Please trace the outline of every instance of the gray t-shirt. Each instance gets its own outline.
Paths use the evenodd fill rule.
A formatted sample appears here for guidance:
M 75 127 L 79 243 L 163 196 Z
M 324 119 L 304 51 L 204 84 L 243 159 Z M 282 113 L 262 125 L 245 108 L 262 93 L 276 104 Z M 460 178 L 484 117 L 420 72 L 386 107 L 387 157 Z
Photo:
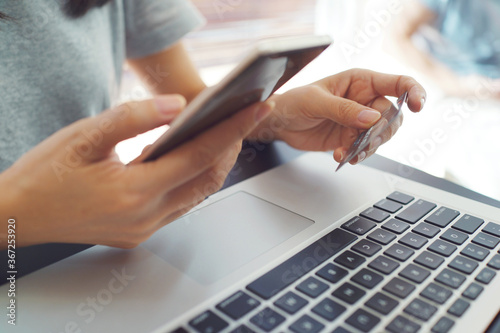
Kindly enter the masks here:
M 74 19 L 64 15 L 60 0 L 0 0 L 0 11 L 15 19 L 11 21 L 0 21 L 0 172 L 6 169 L 22 155 L 51 134 L 81 118 L 94 115 L 110 107 L 116 98 L 121 78 L 123 64 L 126 58 L 137 58 L 156 53 L 170 46 L 203 22 L 203 18 L 188 0 L 114 0 L 103 7 L 91 9 L 83 18 Z

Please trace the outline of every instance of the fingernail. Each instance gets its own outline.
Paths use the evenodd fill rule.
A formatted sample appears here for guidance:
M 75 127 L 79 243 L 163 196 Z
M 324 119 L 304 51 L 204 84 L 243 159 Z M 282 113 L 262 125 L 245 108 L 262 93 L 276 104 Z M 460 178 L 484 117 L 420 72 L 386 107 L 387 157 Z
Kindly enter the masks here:
M 342 150 L 340 153 L 340 162 L 342 162 L 344 158 L 344 153 Z
M 366 153 L 367 152 L 363 151 L 362 152 L 358 154 L 358 159 L 357 163 L 359 163 L 363 161 L 366 157 Z
M 379 112 L 372 110 L 362 110 L 358 115 L 358 120 L 362 123 L 367 124 L 371 124 L 377 121 L 381 116 L 380 112 Z
M 186 104 L 186 100 L 182 96 L 178 95 L 165 95 L 163 96 L 158 96 L 154 98 L 154 103 L 156 108 L 159 113 L 166 115 L 170 115 L 173 113 L 177 113 L 184 108 Z
M 267 102 L 263 103 L 257 111 L 255 117 L 256 122 L 260 122 L 273 110 L 275 106 L 275 102 L 273 101 L 265 101 Z
M 373 143 L 373 147 L 376 148 L 380 146 L 382 142 L 382 141 L 381 137 L 378 136 L 374 139 Z
M 420 110 L 422 110 L 424 106 L 426 100 L 425 96 L 421 98 L 420 101 Z

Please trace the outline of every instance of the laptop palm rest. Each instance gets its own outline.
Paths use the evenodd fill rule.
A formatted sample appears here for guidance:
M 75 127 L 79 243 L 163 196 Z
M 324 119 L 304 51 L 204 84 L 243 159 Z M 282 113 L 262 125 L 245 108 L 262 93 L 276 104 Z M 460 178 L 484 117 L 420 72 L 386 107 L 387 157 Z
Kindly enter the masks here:
M 244 192 L 238 192 L 193 212 L 170 224 L 158 232 L 147 242 L 143 246 L 194 280 L 203 285 L 210 285 L 274 247 L 280 244 L 314 223 L 313 221 L 276 205 Z

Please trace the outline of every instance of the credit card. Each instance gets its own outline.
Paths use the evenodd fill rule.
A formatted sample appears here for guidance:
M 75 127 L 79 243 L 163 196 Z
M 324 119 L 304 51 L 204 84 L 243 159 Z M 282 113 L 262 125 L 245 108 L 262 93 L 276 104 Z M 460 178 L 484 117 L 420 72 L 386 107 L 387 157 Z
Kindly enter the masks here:
M 398 98 L 396 107 L 393 105 L 383 112 L 382 111 L 381 117 L 371 128 L 363 132 L 359 135 L 355 141 L 348 150 L 344 157 L 340 162 L 336 170 L 337 171 L 344 165 L 349 162 L 360 153 L 376 138 L 385 132 L 396 119 L 397 119 L 401 112 L 403 103 L 407 100 L 407 92 L 406 92 Z

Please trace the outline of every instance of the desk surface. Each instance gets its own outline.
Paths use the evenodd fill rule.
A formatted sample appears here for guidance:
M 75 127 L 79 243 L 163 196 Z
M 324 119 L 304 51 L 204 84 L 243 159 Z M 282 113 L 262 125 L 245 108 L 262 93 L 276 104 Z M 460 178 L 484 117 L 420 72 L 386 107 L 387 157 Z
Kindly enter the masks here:
M 254 143 L 246 143 L 243 147 L 235 168 L 239 172 L 231 172 L 223 188 L 230 186 L 265 171 L 290 161 L 304 153 L 291 148 L 282 142 L 266 145 Z M 422 183 L 493 206 L 500 208 L 500 202 L 443 179 L 435 177 L 410 167 L 405 166 L 384 157 L 374 155 L 362 163 L 378 169 Z M 89 245 L 71 244 L 45 244 L 24 248 L 16 248 L 16 258 L 18 265 L 18 278 L 70 256 L 90 247 Z M 2 260 L 0 262 L 2 284 L 6 282 L 7 273 L 7 251 L 1 251 Z

